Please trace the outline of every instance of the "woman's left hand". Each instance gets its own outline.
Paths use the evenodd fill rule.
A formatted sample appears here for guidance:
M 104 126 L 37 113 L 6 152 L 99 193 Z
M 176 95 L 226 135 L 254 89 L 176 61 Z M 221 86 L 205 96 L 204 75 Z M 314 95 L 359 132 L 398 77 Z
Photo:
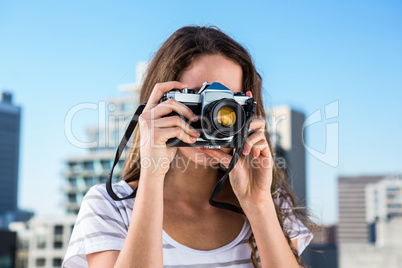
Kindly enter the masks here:
M 248 137 L 245 144 L 241 155 L 237 163 L 229 174 L 229 178 L 234 192 L 243 208 L 252 207 L 266 204 L 267 201 L 272 200 L 271 195 L 272 174 L 273 160 L 264 132 L 266 122 L 264 118 L 254 118 L 250 125 L 250 130 L 256 130 L 253 134 Z M 227 167 L 232 159 L 231 155 L 219 149 L 199 149 Z

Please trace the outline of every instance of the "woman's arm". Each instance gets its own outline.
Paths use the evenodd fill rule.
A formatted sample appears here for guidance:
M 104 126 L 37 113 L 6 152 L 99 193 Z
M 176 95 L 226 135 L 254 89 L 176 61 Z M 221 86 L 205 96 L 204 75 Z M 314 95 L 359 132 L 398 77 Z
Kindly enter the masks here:
M 276 212 L 273 200 L 272 199 L 263 204 L 256 206 L 249 207 L 249 208 L 242 206 L 249 221 L 253 231 L 261 261 L 262 267 L 299 267 L 295 258 L 287 242 L 277 218 Z M 292 241 L 292 243 L 297 249 L 297 239 Z
M 188 86 L 175 81 L 156 84 L 143 112 L 139 118 L 138 123 L 140 128 L 141 142 L 140 154 L 141 158 L 141 170 L 137 193 L 126 238 L 121 251 L 108 251 L 87 255 L 89 267 L 163 267 L 163 259 L 162 231 L 163 223 L 163 188 L 165 175 L 169 168 L 169 164 L 175 156 L 177 148 L 166 146 L 166 141 L 171 138 L 178 138 L 187 143 L 194 143 L 200 134 L 193 128 L 178 116 L 163 117 L 173 112 L 180 114 L 193 121 L 198 120 L 195 115 L 187 106 L 172 99 L 159 103 L 164 93 L 173 88 L 182 88 Z
M 285 268 L 299 267 L 296 259 L 292 251 L 287 242 L 284 234 L 277 217 L 274 202 L 272 198 L 271 189 L 273 169 L 273 160 L 265 134 L 265 128 L 266 122 L 264 118 L 255 118 L 251 121 L 250 130 L 257 130 L 248 137 L 243 149 L 242 154 L 229 176 L 232 188 L 242 207 L 249 221 L 255 237 L 261 261 L 262 267 L 287 267 Z M 231 160 L 232 156 L 220 150 L 214 149 L 208 150 L 200 149 L 227 167 Z M 247 96 L 252 97 L 248 91 Z
M 164 175 L 154 176 L 156 175 L 144 174 L 147 172 L 141 172 L 141 177 L 139 181 L 139 186 L 131 217 L 131 219 L 124 245 L 121 251 L 106 251 L 86 255 L 89 267 L 163 267 L 162 249 L 163 200 L 163 187 Z
M 157 176 L 150 174 L 145 174 L 141 173 L 137 195 L 126 240 L 117 260 L 115 267 L 163 267 L 162 229 L 163 223 L 163 189 L 164 175 Z

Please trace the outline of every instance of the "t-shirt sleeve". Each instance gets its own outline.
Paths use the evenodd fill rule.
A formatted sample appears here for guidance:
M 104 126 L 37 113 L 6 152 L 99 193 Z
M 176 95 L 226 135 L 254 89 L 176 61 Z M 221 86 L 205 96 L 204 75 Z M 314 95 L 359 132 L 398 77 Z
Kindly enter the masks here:
M 311 232 L 300 220 L 296 218 L 291 207 L 291 205 L 290 201 L 286 200 L 284 200 L 281 206 L 285 214 L 289 216 L 285 218 L 283 225 L 284 223 L 284 227 L 288 232 L 289 230 L 289 236 L 291 240 L 297 239 L 298 247 L 298 252 L 300 256 L 302 253 L 309 244 L 313 238 L 313 234 Z
M 118 208 L 117 204 L 98 187 L 94 186 L 88 192 L 85 196 L 82 202 L 73 230 L 63 264 L 63 267 L 88 267 L 86 255 L 92 253 L 109 250 L 121 250 L 123 246 L 127 233 L 128 226 L 124 222 Z

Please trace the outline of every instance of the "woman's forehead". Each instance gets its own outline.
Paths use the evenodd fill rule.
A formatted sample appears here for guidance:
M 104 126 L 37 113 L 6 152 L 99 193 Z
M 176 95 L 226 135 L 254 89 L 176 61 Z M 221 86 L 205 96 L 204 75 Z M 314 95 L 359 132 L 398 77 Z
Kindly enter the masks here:
M 180 82 L 188 84 L 189 88 L 197 89 L 201 88 L 204 82 L 219 82 L 234 92 L 242 92 L 242 84 L 243 74 L 241 66 L 233 61 L 221 55 L 204 55 L 194 60 L 194 61 L 189 67 L 185 69 L 180 77 Z

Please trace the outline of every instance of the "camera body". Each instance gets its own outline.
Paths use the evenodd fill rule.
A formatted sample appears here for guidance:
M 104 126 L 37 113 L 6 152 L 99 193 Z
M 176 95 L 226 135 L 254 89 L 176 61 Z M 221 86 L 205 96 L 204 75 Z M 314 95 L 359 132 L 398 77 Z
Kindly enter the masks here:
M 199 118 L 198 122 L 193 122 L 180 115 L 181 118 L 202 134 L 195 143 L 189 144 L 182 141 L 176 138 L 169 139 L 166 144 L 172 147 L 184 147 L 189 146 L 193 147 L 216 148 L 220 148 L 227 147 L 232 148 L 236 147 L 236 135 L 240 135 L 241 131 L 245 126 L 247 121 L 253 119 L 256 103 L 253 98 L 246 96 L 245 92 L 234 93 L 229 89 L 217 81 L 212 83 L 205 82 L 200 90 L 196 94 L 196 90 L 185 88 L 181 90 L 177 89 L 173 89 L 167 93 L 165 93 L 160 102 L 170 99 L 174 99 L 188 106 Z M 179 115 L 174 112 L 166 116 Z

